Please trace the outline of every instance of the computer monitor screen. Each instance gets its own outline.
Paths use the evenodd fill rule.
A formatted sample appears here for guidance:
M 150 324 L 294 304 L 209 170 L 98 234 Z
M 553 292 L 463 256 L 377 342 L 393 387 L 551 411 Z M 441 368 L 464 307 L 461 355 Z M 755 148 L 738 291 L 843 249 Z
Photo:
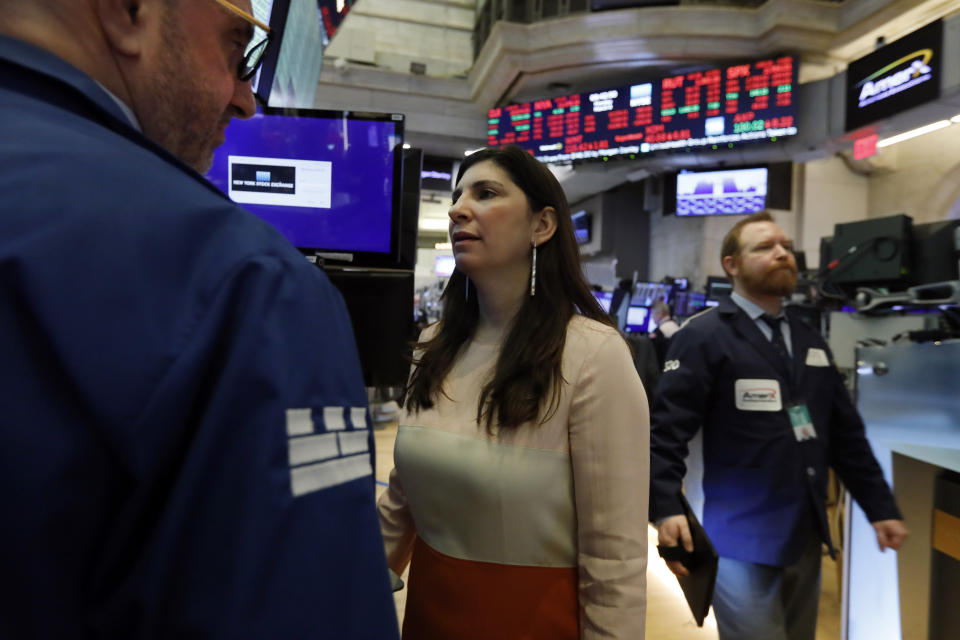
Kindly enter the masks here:
M 688 292 L 686 298 L 685 308 L 682 312 L 678 310 L 675 311 L 678 315 L 691 316 L 701 311 L 706 305 L 706 298 L 705 294 L 697 292 Z
M 593 291 L 592 293 L 605 313 L 610 313 L 610 308 L 611 306 L 613 293 L 608 291 Z
M 756 213 L 766 208 L 767 178 L 767 168 L 763 168 L 735 169 L 704 172 L 682 172 L 676 176 L 676 212 L 678 216 L 730 215 Z
M 830 248 L 832 258 L 826 278 L 831 283 L 844 286 L 849 294 L 858 286 L 885 287 L 894 290 L 904 290 L 910 283 L 913 265 L 912 244 L 912 218 L 904 214 L 891 216 L 836 224 Z
M 434 273 L 435 275 L 441 277 L 449 277 L 453 272 L 456 265 L 454 256 L 441 255 L 443 256 L 435 256 Z
M 658 302 L 667 302 L 671 299 L 672 285 L 660 283 L 642 282 L 637 282 L 634 288 L 633 303 L 639 305 L 652 306 Z
M 267 104 L 271 106 L 304 108 L 313 106 L 322 68 L 325 41 L 317 4 L 314 0 L 289 0 L 289 7 L 284 24 L 270 88 L 262 87 L 261 93 L 267 92 Z
M 575 237 L 578 244 L 586 244 L 592 241 L 592 214 L 582 210 L 572 214 L 571 218 L 573 223 Z
M 404 117 L 400 114 L 365 114 L 351 112 L 265 108 L 248 120 L 234 120 L 227 129 L 224 144 L 217 149 L 207 178 L 237 203 L 276 227 L 294 246 L 311 253 L 318 252 L 327 259 L 355 266 L 394 266 L 399 259 L 402 146 Z
M 269 90 L 268 85 L 272 85 L 279 48 L 281 39 L 274 35 L 271 47 L 267 50 L 263 62 L 251 80 L 251 90 L 262 99 L 265 104 L 269 96 Z M 289 0 L 253 0 L 252 5 L 253 15 L 262 22 L 270 26 L 274 34 L 283 32 L 281 22 L 285 22 Z M 254 35 L 254 40 L 263 37 L 262 29 L 256 28 Z M 274 12 L 275 3 L 278 11 Z
M 644 306 L 631 306 L 628 308 L 625 328 L 625 332 L 644 333 L 648 332 L 648 325 L 650 313 L 650 307 Z
M 733 289 L 733 285 L 726 277 L 720 276 L 709 276 L 707 281 L 706 290 L 706 299 L 708 303 L 711 301 L 719 301 L 719 299 L 732 293 Z
M 388 270 L 355 270 L 327 269 L 327 274 L 331 282 L 342 294 L 351 320 L 365 385 L 369 387 L 399 386 L 405 384 L 409 375 L 410 359 L 410 346 L 415 336 L 413 324 L 414 276 L 412 271 Z

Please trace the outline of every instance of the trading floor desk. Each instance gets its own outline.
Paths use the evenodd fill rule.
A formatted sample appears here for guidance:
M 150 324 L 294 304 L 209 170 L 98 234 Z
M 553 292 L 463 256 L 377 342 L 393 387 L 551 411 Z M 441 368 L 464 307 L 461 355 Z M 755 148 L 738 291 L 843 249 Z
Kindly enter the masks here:
M 867 436 L 902 511 L 911 535 L 899 553 L 879 553 L 873 529 L 858 506 L 847 501 L 843 637 L 850 640 L 940 640 L 960 638 L 960 339 L 938 342 L 897 344 L 892 346 L 860 348 L 857 354 L 857 404 L 867 426 Z

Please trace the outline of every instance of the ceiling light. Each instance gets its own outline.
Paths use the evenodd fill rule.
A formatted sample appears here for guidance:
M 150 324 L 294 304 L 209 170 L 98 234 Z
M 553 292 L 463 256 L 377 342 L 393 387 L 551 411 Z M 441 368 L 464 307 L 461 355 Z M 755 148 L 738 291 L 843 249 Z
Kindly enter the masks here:
M 951 122 L 947 120 L 941 120 L 919 128 L 915 129 L 884 139 L 877 143 L 877 147 L 881 148 L 907 140 L 950 126 Z
M 960 114 L 958 114 L 950 119 L 951 122 L 956 123 L 960 123 Z
M 410 149 L 411 147 L 412 146 L 408 143 L 403 143 L 403 149 Z
M 464 157 L 469 156 L 478 151 L 480 151 L 484 148 L 478 148 L 474 149 L 469 149 L 464 151 Z
M 449 219 L 441 218 L 421 218 L 418 224 L 418 228 L 423 231 L 440 231 L 447 232 L 449 227 Z
M 448 242 L 439 242 L 435 244 L 435 250 L 446 251 L 452 251 L 452 243 Z

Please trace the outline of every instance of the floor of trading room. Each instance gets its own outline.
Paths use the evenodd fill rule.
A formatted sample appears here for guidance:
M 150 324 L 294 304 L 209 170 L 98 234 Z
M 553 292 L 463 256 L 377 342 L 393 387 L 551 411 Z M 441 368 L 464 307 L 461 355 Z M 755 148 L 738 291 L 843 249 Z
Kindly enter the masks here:
M 684 640 L 717 639 L 717 632 L 712 610 L 706 621 L 703 628 L 697 628 L 675 579 L 657 555 L 656 550 L 656 532 L 651 528 L 650 537 L 647 589 L 647 611 L 646 640 Z M 841 619 L 838 574 L 835 562 L 825 555 L 823 560 L 822 585 L 816 640 L 836 640 L 840 638 Z M 397 428 L 396 423 L 388 423 L 385 427 L 380 424 L 376 432 L 378 496 L 383 490 L 393 466 L 393 451 Z M 406 594 L 405 589 L 395 593 L 398 618 L 402 620 Z

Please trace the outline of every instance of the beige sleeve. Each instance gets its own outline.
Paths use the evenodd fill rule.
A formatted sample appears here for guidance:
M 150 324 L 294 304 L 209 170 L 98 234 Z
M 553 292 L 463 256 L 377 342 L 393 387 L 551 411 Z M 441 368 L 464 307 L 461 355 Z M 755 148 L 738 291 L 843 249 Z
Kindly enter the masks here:
M 581 640 L 604 638 L 643 640 L 645 629 L 648 502 L 649 478 L 649 410 L 644 389 L 633 365 L 627 345 L 619 335 L 607 333 L 588 342 L 589 353 L 582 354 L 582 367 L 573 384 L 569 430 L 577 522 Z
M 400 577 L 410 561 L 416 537 L 416 529 L 395 467 L 390 474 L 388 488 L 381 496 L 377 503 L 380 525 L 383 536 L 388 566 Z
M 403 573 L 410 561 L 416 537 L 416 529 L 397 470 L 395 467 L 391 471 L 387 490 L 383 493 L 377 503 L 380 524 L 384 542 L 388 566 L 399 576 Z M 419 340 L 422 343 L 432 338 L 438 330 L 439 324 L 435 323 L 422 330 Z M 419 355 L 419 348 L 414 353 L 414 361 Z M 415 367 L 411 366 L 411 375 Z

